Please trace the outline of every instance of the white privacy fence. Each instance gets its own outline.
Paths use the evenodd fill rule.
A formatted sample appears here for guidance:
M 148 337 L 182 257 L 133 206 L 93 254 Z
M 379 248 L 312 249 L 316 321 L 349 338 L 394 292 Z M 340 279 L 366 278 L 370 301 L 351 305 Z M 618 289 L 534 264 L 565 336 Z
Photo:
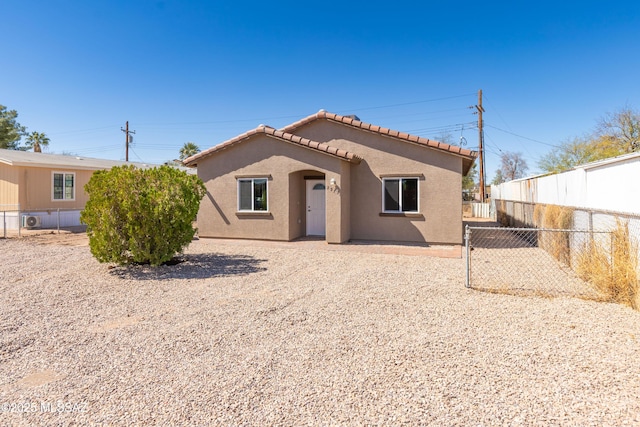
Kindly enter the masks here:
M 640 194 L 637 189 L 637 184 L 640 180 L 640 152 L 626 155 L 578 166 L 571 170 L 561 173 L 551 175 L 525 178 L 504 183 L 491 188 L 492 199 L 518 202 L 575 207 L 587 210 L 614 211 L 619 213 L 640 214 Z

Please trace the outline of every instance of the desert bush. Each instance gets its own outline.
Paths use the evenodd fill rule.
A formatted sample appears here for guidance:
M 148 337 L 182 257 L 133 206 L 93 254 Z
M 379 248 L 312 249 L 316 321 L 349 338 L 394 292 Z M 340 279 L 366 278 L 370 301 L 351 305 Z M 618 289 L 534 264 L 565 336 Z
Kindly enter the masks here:
M 540 246 L 562 263 L 567 265 L 571 265 L 570 239 L 570 233 L 566 232 L 540 232 L 539 241 Z M 573 225 L 573 209 L 555 205 L 546 205 L 541 219 L 538 211 L 538 221 L 542 220 L 542 227 L 546 229 L 570 229 Z
M 616 228 L 611 232 L 610 242 L 597 241 L 592 238 L 578 256 L 576 270 L 582 279 L 592 284 L 608 301 L 620 303 L 631 307 L 637 310 L 640 309 L 640 289 L 638 269 L 639 264 L 638 255 L 638 242 L 631 237 L 627 223 L 616 219 Z
M 545 208 L 545 205 L 541 204 L 536 204 L 535 203 L 533 216 L 534 226 L 538 228 L 542 228 L 543 221 Z
M 96 171 L 84 189 L 90 197 L 79 219 L 87 226 L 91 252 L 98 261 L 121 264 L 144 263 L 159 265 L 169 260 L 184 249 L 191 241 L 196 231 L 192 226 L 199 208 L 200 201 L 206 193 L 203 183 L 198 177 L 168 166 L 150 169 L 141 169 L 130 166 L 122 166 L 106 171 Z

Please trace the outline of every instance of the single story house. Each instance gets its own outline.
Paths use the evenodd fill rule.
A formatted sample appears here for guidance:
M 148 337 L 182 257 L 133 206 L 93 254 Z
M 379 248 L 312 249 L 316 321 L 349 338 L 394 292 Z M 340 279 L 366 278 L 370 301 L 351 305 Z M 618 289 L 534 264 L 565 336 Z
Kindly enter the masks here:
M 260 239 L 288 241 L 305 236 L 323 236 L 328 243 L 342 243 L 352 239 L 452 244 L 462 244 L 462 178 L 470 169 L 478 153 L 473 151 L 362 122 L 356 116 L 344 116 L 322 111 L 280 129 L 263 125 L 185 159 L 185 166 L 197 166 L 199 176 L 206 184 L 207 194 L 201 203 L 198 219 L 199 236 L 204 237 Z
M 63 155 L 0 149 L 0 228 L 15 229 L 27 226 L 48 228 L 77 226 L 81 224 L 79 219 L 80 213 L 88 199 L 88 195 L 84 192 L 84 188 L 95 171 L 128 164 L 144 168 L 156 166 L 148 164 Z

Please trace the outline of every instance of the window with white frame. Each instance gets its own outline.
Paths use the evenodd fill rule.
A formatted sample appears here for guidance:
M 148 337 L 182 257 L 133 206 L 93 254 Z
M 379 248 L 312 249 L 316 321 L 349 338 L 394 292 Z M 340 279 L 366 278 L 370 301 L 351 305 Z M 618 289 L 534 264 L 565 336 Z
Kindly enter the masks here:
M 238 211 L 255 212 L 264 212 L 268 211 L 268 201 L 267 197 L 268 189 L 267 182 L 269 181 L 265 178 L 242 178 L 238 180 Z
M 75 200 L 75 173 L 67 172 L 53 172 L 52 176 L 53 186 L 52 192 L 53 196 L 53 200 L 66 201 L 71 201 Z
M 383 198 L 383 211 L 387 213 L 417 213 L 419 209 L 418 204 L 418 178 L 383 178 L 382 184 Z

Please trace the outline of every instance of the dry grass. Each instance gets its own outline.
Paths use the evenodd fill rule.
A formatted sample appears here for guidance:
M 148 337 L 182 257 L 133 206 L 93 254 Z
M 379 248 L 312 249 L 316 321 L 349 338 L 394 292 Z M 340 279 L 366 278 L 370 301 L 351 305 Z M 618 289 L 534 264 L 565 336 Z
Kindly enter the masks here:
M 542 227 L 545 209 L 546 206 L 541 204 L 535 204 L 534 209 L 533 218 L 534 222 L 534 226 L 540 228 Z
M 540 238 L 540 246 L 561 262 L 569 266 L 571 265 L 570 236 L 568 232 L 558 232 L 548 233 L 542 232 Z M 573 224 L 573 209 L 555 205 L 545 205 L 542 221 L 543 228 L 552 229 L 570 229 Z M 537 213 L 538 221 L 540 221 L 540 209 Z M 534 210 L 534 217 L 536 217 L 536 213 Z
M 610 244 L 606 245 L 602 242 L 598 242 L 592 239 L 582 252 L 578 254 L 576 270 L 582 279 L 587 281 L 603 294 L 608 301 L 620 303 L 631 307 L 637 310 L 640 309 L 640 287 L 638 269 L 638 242 L 631 238 L 627 222 L 617 220 L 616 228 L 612 231 Z

